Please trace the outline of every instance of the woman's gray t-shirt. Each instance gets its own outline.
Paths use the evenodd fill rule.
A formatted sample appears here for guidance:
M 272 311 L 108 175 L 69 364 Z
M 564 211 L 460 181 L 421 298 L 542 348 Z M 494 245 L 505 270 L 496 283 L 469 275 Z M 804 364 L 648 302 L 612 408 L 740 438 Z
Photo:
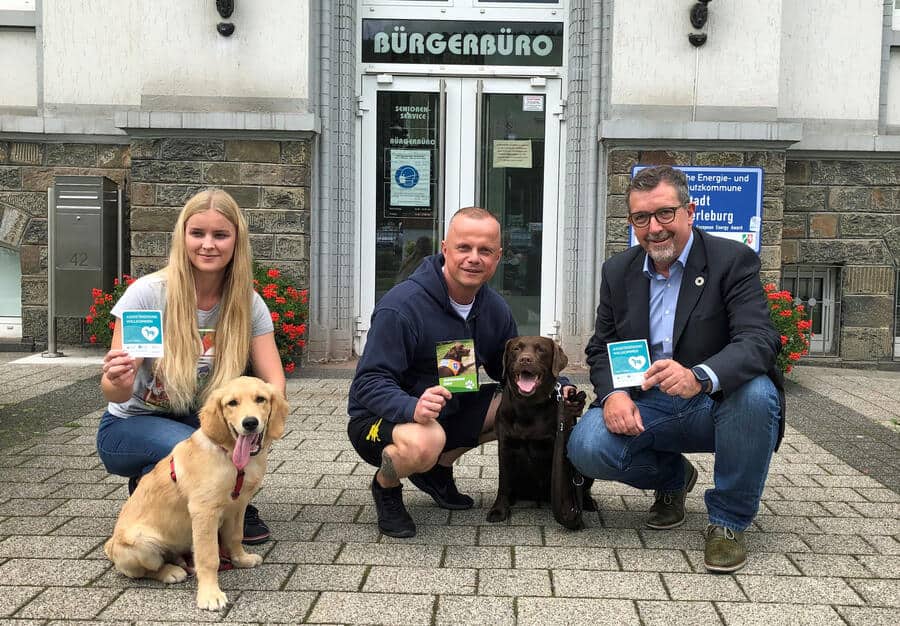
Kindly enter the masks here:
M 156 359 L 144 358 L 136 374 L 132 396 L 124 403 L 108 403 L 108 412 L 122 418 L 137 415 L 172 413 L 164 387 L 154 374 Z M 120 321 L 124 310 L 165 310 L 166 278 L 163 274 L 153 274 L 141 278 L 132 283 L 112 309 L 112 314 Z M 197 320 L 203 347 L 198 363 L 198 378 L 201 382 L 211 374 L 213 365 L 214 343 L 214 331 L 219 312 L 219 303 L 210 310 L 197 310 Z M 260 295 L 254 291 L 251 312 L 251 337 L 272 333 L 274 329 L 269 310 Z

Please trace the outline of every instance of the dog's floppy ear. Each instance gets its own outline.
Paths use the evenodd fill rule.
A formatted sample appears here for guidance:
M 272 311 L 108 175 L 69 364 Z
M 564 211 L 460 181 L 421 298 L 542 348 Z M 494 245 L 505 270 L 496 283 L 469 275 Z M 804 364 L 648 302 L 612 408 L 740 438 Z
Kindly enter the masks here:
M 268 422 L 266 428 L 266 441 L 263 445 L 267 446 L 274 440 L 280 439 L 284 436 L 286 419 L 289 412 L 289 406 L 286 400 L 280 391 L 270 384 L 266 383 L 270 397 L 270 413 Z
M 557 341 L 553 341 L 554 348 L 552 368 L 552 373 L 554 378 L 558 378 L 560 373 L 568 364 L 568 358 Z
M 502 362 L 501 378 L 505 380 L 508 367 L 508 362 L 510 351 L 511 346 L 514 341 L 518 340 L 518 337 L 513 337 L 508 339 L 505 345 Z
M 222 400 L 225 392 L 225 388 L 221 388 L 211 391 L 199 413 L 200 425 L 201 429 L 209 438 L 215 442 L 223 444 L 232 440 L 232 436 L 228 429 L 222 409 Z

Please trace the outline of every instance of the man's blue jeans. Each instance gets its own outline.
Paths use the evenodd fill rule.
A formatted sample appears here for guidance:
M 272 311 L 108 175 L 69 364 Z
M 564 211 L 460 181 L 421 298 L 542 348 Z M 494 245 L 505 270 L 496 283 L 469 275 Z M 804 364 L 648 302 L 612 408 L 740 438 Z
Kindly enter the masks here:
M 167 456 L 177 443 L 189 437 L 200 425 L 196 414 L 184 416 L 161 415 L 157 414 L 131 416 L 127 418 L 119 418 L 106 411 L 101 419 L 97 435 L 97 448 L 100 459 L 110 473 L 127 477 L 138 477 L 152 470 L 158 461 Z
M 768 376 L 759 376 L 717 402 L 704 393 L 687 400 L 668 395 L 656 388 L 638 394 L 635 400 L 646 431 L 636 436 L 613 434 L 607 430 L 601 408 L 590 408 L 573 429 L 567 449 L 570 460 L 581 473 L 592 478 L 622 482 L 637 488 L 668 491 L 682 489 L 685 483 L 683 452 L 715 452 L 714 488 L 706 491 L 705 500 L 710 522 L 737 531 L 746 529 L 756 515 L 779 430 L 780 408 L 777 390 Z

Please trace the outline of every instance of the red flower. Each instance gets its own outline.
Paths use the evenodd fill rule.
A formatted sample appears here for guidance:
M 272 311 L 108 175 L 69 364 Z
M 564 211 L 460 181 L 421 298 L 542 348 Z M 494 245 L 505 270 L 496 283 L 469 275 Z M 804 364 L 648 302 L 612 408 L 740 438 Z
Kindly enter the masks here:
M 292 361 L 287 363 L 284 367 L 285 372 L 290 373 L 294 372 L 295 368 L 296 367 L 294 362 Z
M 781 340 L 782 346 L 788 345 L 787 344 L 789 340 L 787 336 L 783 335 L 781 335 Z
M 791 313 L 793 312 L 788 310 L 784 310 L 780 312 L 780 315 L 783 317 L 791 317 L 793 313 Z
M 787 365 L 785 369 L 785 373 L 789 373 L 792 371 L 793 367 L 792 365 Z
M 302 339 L 299 339 L 296 344 L 298 348 L 302 348 L 305 347 L 306 342 Z
M 280 320 L 280 316 L 278 312 L 271 312 L 271 318 L 273 322 L 277 322 Z
M 290 319 L 294 319 L 295 315 L 294 311 L 293 310 L 289 310 L 284 313 L 285 318 Z
M 768 293 L 773 291 L 777 288 L 776 287 L 773 283 L 769 283 L 764 286 L 764 291 Z
M 275 268 L 272 268 L 267 271 L 267 275 L 271 278 L 277 278 L 280 274 L 279 270 Z
M 301 303 L 307 303 L 308 299 L 308 290 L 304 290 L 300 292 L 300 299 Z
M 788 357 L 790 360 L 795 362 L 800 360 L 801 356 L 801 354 L 796 352 L 791 352 Z
M 306 324 L 304 323 L 302 324 L 300 324 L 298 330 L 300 332 L 298 333 L 302 335 L 306 334 Z
M 92 314 L 96 314 L 97 312 L 95 305 L 91 305 L 89 309 L 89 312 Z
M 286 304 L 286 302 L 287 302 L 285 298 L 276 296 L 275 299 L 276 304 L 280 304 L 281 305 Z
M 102 296 L 103 294 L 102 290 L 96 288 L 92 288 L 92 297 L 96 298 L 97 297 Z
M 97 341 L 97 339 L 96 335 L 91 335 L 89 338 L 90 343 L 96 343 Z
M 108 326 L 110 330 L 114 330 L 115 326 L 115 322 L 110 322 L 109 321 Z
M 90 315 L 89 315 L 85 317 L 85 320 L 87 324 L 92 324 L 94 320 L 94 318 Z

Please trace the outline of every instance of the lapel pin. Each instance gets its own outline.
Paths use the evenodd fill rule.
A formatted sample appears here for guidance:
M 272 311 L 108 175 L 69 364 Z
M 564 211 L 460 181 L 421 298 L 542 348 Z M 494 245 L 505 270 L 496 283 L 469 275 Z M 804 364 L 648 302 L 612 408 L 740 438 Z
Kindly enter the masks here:
M 694 281 L 696 286 L 701 287 L 705 284 L 705 280 L 703 276 L 697 276 Z

